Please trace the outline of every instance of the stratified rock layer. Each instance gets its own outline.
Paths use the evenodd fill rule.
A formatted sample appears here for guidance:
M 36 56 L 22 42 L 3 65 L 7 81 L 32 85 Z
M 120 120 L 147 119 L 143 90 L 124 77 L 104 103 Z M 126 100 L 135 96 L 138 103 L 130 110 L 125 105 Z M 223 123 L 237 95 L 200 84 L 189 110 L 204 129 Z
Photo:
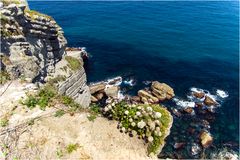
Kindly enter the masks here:
M 44 83 L 54 79 L 56 80 L 60 77 L 65 79 L 57 83 L 57 87 L 60 93 L 68 96 L 74 99 L 78 103 L 84 107 L 88 107 L 90 103 L 90 97 L 91 97 L 86 77 L 85 71 L 83 67 L 83 63 L 82 56 L 87 54 L 85 50 L 81 50 L 69 51 L 69 54 L 66 53 L 66 48 L 67 42 L 63 34 L 62 28 L 58 26 L 55 20 L 48 16 L 32 10 L 29 9 L 25 0 L 19 1 L 20 4 L 14 4 L 14 0 L 10 3 L 2 3 L 4 4 L 1 9 L 1 52 L 0 57 L 1 70 L 5 70 L 10 76 L 12 80 L 19 78 L 32 82 L 40 82 Z M 74 57 L 81 62 L 81 66 L 76 70 L 66 72 L 65 69 L 70 70 L 69 65 L 65 59 L 65 55 Z
M 30 81 L 34 81 L 43 80 L 50 73 L 54 72 L 55 65 L 61 58 L 64 53 L 67 42 L 64 38 L 62 28 L 58 26 L 56 22 L 50 17 L 46 15 L 33 11 L 29 10 L 24 4 L 15 4 L 11 4 L 6 6 L 1 7 L 1 44 L 1 56 L 6 57 L 9 59 L 10 64 L 5 64 L 7 72 L 11 75 L 12 79 L 15 78 L 24 77 L 30 79 Z

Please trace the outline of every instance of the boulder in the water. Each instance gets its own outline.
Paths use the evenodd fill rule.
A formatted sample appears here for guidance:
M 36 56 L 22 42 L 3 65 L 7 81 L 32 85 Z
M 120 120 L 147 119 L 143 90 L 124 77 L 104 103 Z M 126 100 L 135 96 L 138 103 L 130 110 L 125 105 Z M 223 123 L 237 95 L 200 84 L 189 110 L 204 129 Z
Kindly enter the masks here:
M 200 133 L 200 137 L 201 145 L 205 148 L 209 147 L 212 143 L 213 142 L 213 138 L 210 134 L 209 132 L 203 131 Z
M 204 103 L 208 106 L 214 106 L 218 103 L 216 101 L 208 96 L 205 96 Z
M 152 90 L 152 94 L 157 97 L 160 101 L 162 101 L 166 99 L 168 99 L 168 100 L 175 96 L 174 91 L 170 86 L 164 83 L 161 83 L 157 81 L 153 81 L 155 82 L 152 82 L 151 88 Z
M 202 92 L 193 92 L 193 96 L 195 96 L 195 97 L 200 99 L 204 97 L 206 95 Z

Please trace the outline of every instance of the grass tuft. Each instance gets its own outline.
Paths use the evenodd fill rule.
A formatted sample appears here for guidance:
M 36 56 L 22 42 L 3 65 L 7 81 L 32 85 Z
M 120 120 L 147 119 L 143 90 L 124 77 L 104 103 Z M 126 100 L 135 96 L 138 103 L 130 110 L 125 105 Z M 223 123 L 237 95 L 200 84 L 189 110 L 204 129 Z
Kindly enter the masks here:
M 69 144 L 66 148 L 67 153 L 72 153 L 72 152 L 77 150 L 79 148 L 79 144 L 75 143 L 77 144 Z
M 81 68 L 82 65 L 79 59 L 75 58 L 71 56 L 66 56 L 65 58 L 68 63 L 68 65 L 71 70 L 75 71 Z
M 0 84 L 4 84 L 8 81 L 11 80 L 10 75 L 7 71 L 0 71 Z

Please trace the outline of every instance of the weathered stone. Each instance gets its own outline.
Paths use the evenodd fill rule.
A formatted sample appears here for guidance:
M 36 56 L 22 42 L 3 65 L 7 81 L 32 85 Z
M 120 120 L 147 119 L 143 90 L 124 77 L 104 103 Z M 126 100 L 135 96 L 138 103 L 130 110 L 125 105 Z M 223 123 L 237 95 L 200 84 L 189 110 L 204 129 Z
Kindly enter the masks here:
M 217 102 L 208 96 L 205 96 L 205 98 L 204 103 L 208 106 L 212 106 L 213 104 L 213 106 L 217 104 Z
M 62 71 L 62 68 L 66 67 L 68 68 L 67 63 L 64 57 L 61 61 L 56 64 L 55 72 L 54 74 L 56 75 L 65 73 L 66 79 L 62 81 L 58 82 L 58 89 L 60 94 L 66 95 L 71 97 L 78 103 L 83 107 L 88 107 L 91 101 L 91 97 L 89 88 L 86 83 L 87 81 L 85 71 L 83 67 L 82 67 L 78 70 L 77 71 L 65 72 Z M 71 69 L 66 69 L 69 70 Z M 70 73 L 73 72 L 75 73 Z
M 209 147 L 212 143 L 213 141 L 213 137 L 210 135 L 211 134 L 205 131 L 204 131 L 200 133 L 200 138 L 202 146 L 205 148 Z
M 118 97 L 119 87 L 117 86 L 107 86 L 104 91 L 105 91 L 106 95 L 109 97 L 113 98 L 117 98 Z
M 106 84 L 104 83 L 101 83 L 92 85 L 89 86 L 90 90 L 90 93 L 93 94 L 100 91 L 104 91 L 104 90 L 106 86 Z
M 200 99 L 204 97 L 206 95 L 202 92 L 193 92 L 193 96 L 195 96 L 195 97 Z
M 96 97 L 92 96 L 91 97 L 91 102 L 96 103 L 94 102 L 98 102 L 98 99 Z
M 155 97 L 146 91 L 144 90 L 139 90 L 138 92 L 138 96 L 141 98 L 142 102 L 147 102 L 158 103 L 159 99 L 158 101 L 158 98 Z
M 137 102 L 138 104 L 141 100 L 142 99 L 138 96 L 132 96 L 131 99 L 132 102 Z
M 97 99 L 97 100 L 101 100 L 104 96 L 105 95 L 101 92 L 99 93 L 97 93 L 94 97 L 98 98 Z
M 159 81 L 156 81 L 152 82 L 152 83 L 151 87 L 153 95 L 157 97 L 160 101 L 162 101 L 166 99 L 170 99 L 175 96 L 173 89 L 169 86 L 167 84 L 158 82 Z
M 1 13 L 7 20 L 6 24 L 2 25 L 0 28 L 10 35 L 5 34 L 1 36 L 1 51 L 4 55 L 8 55 L 13 63 L 13 65 L 7 67 L 10 72 L 12 71 L 11 75 L 15 75 L 14 78 L 20 78 L 17 76 L 23 75 L 27 78 L 35 81 L 39 81 L 43 79 L 49 75 L 49 72 L 53 71 L 55 63 L 59 61 L 64 53 L 67 42 L 62 33 L 56 31 L 59 27 L 54 20 L 50 20 L 53 22 L 49 22 L 48 17 L 42 14 L 39 14 L 36 19 L 27 16 L 27 6 L 26 1 L 22 0 L 19 5 L 12 4 L 5 6 L 1 9 Z M 30 57 L 37 60 L 36 62 L 37 68 L 33 63 L 33 68 L 29 67 L 29 63 L 18 65 L 22 62 L 24 62 L 24 59 L 29 59 Z M 32 70 L 31 72 L 36 69 L 35 74 L 22 73 L 23 71 L 28 73 L 28 69 Z M 46 46 L 50 46 L 55 50 L 53 51 L 48 50 Z M 50 31 L 48 28 L 54 28 L 55 32 Z M 52 52 L 52 54 L 49 53 Z

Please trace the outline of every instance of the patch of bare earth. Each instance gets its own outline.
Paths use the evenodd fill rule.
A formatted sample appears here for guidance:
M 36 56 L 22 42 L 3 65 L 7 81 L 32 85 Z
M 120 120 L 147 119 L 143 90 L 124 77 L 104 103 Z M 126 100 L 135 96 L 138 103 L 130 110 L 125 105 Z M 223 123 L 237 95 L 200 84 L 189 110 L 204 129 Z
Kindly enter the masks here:
M 22 84 L 17 82 L 13 82 L 0 100 L 1 108 L 1 117 L 7 113 L 12 112 L 9 117 L 9 124 L 4 127 L 0 127 L 0 140 L 1 146 L 0 155 L 0 159 L 4 158 L 9 159 L 17 158 L 20 159 L 42 159 L 40 160 L 49 159 L 81 159 L 88 160 L 86 159 L 103 160 L 133 160 L 150 159 L 147 155 L 146 149 L 147 145 L 141 140 L 136 137 L 131 137 L 125 133 L 121 133 L 117 128 L 117 122 L 108 120 L 108 119 L 102 117 L 98 117 L 93 121 L 89 121 L 87 117 L 88 113 L 77 113 L 72 116 L 65 114 L 61 117 L 54 117 L 57 108 L 47 108 L 44 112 L 37 108 L 31 110 L 19 104 L 19 99 L 25 96 L 25 92 L 32 90 L 31 84 Z M 72 145 L 74 149 L 69 149 Z

